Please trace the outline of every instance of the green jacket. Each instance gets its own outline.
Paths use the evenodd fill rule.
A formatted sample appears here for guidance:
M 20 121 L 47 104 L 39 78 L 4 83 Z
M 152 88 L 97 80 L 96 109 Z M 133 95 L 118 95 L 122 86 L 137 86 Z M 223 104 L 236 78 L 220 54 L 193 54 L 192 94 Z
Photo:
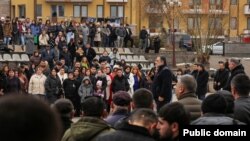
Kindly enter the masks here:
M 97 137 L 106 133 L 114 131 L 104 120 L 92 117 L 84 117 L 75 123 L 71 125 L 71 128 L 66 131 L 62 139 L 62 141 L 95 141 Z

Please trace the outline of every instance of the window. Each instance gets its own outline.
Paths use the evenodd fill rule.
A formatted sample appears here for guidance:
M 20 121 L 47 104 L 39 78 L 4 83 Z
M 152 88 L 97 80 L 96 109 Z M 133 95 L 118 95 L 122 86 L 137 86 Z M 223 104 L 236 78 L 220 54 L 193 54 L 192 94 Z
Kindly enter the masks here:
M 124 16 L 123 9 L 125 7 L 121 6 L 111 6 L 110 9 L 111 7 L 110 12 L 111 10 L 110 17 L 123 17 Z
M 212 29 L 222 29 L 222 22 L 221 18 L 210 18 L 209 21 L 209 28 Z
M 25 18 L 26 16 L 26 9 L 25 5 L 20 5 L 18 6 L 19 10 L 19 18 Z
M 250 30 L 250 17 L 248 17 L 247 20 L 247 29 Z
M 230 22 L 230 27 L 233 31 L 234 30 L 237 28 L 237 17 L 231 17 Z
M 149 29 L 152 29 L 162 27 L 163 21 L 162 16 L 156 15 L 153 15 L 149 16 Z
M 201 0 L 190 0 L 189 3 L 189 5 L 191 9 L 198 8 L 201 6 Z
M 209 1 L 210 3 L 210 9 L 222 9 L 223 7 L 222 8 L 223 4 L 223 1 L 221 0 L 211 0 Z
M 64 17 L 64 13 L 65 9 L 64 11 L 64 6 L 62 5 L 51 5 L 51 9 L 52 17 Z
M 98 5 L 97 8 L 97 18 L 101 18 L 104 17 L 103 12 L 103 5 Z
M 41 17 L 42 17 L 42 5 L 40 4 L 39 3 L 36 7 L 36 16 Z
M 231 0 L 230 4 L 231 2 L 231 5 L 237 5 L 238 0 Z
M 199 28 L 201 24 L 201 22 L 200 18 L 196 18 L 190 17 L 192 18 L 188 18 L 188 24 L 187 22 L 188 29 L 190 29 Z
M 87 17 L 88 13 L 88 7 L 86 6 L 75 5 L 73 8 L 74 9 L 73 13 L 74 17 Z

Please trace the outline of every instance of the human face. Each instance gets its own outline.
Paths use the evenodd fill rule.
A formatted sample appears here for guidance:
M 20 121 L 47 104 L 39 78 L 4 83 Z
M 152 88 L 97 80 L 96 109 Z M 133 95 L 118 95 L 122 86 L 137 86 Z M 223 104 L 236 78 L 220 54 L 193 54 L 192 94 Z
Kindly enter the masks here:
M 80 68 L 81 66 L 79 62 L 75 63 L 75 68 Z
M 14 77 L 15 76 L 15 72 L 13 71 L 9 71 L 8 75 L 10 76 L 8 77 Z
M 157 67 L 161 67 L 159 66 L 163 65 L 163 61 L 161 61 L 160 57 L 157 57 L 155 61 L 155 66 Z
M 96 74 L 96 68 L 94 67 L 91 68 L 91 73 L 94 74 Z
M 126 68 L 125 72 L 126 70 L 126 73 L 130 73 L 130 68 L 128 68 L 130 67 Z
M 198 66 L 197 65 L 193 65 L 193 70 L 198 70 Z
M 75 76 L 79 76 L 80 72 L 79 74 L 79 70 L 75 70 L 74 73 Z
M 18 71 L 15 71 L 15 77 L 18 77 L 19 74 Z
M 42 73 L 42 68 L 38 68 L 37 71 L 37 75 L 41 75 Z
M 202 71 L 203 70 L 201 66 L 199 66 L 197 67 L 198 71 Z
M 162 139 L 169 139 L 173 137 L 173 132 L 171 128 L 172 128 L 170 124 L 166 121 L 163 119 L 159 117 L 158 120 L 157 128 L 159 132 L 161 140 Z
M 235 68 L 235 64 L 233 62 L 229 61 L 229 66 L 228 66 L 230 70 L 233 70 Z
M 58 73 L 54 70 L 52 70 L 51 74 L 53 75 L 51 76 L 56 76 L 57 74 Z
M 181 85 L 181 81 L 180 83 L 178 79 L 178 82 L 175 87 L 175 93 L 178 100 L 179 98 L 183 92 L 184 90 L 184 88 L 182 84 Z
M 68 76 L 68 78 L 72 80 L 74 77 L 75 76 L 71 73 L 69 73 Z
M 65 72 L 65 70 L 63 69 L 62 70 L 61 68 L 60 73 L 62 76 Z
M 88 76 L 90 76 L 91 73 L 90 70 L 87 70 L 85 75 Z
M 123 71 L 119 70 L 117 72 L 118 77 L 121 77 L 122 76 L 122 72 Z
M 220 63 L 219 65 L 219 69 L 224 69 L 225 68 L 224 64 Z

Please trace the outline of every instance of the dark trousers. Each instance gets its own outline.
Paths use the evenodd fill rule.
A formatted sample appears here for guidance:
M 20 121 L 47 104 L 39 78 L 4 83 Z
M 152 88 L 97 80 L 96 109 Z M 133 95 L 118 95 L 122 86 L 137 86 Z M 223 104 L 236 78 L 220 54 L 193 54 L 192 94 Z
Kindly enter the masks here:
M 127 47 L 128 40 L 129 42 L 130 40 L 131 45 L 131 49 L 132 48 L 134 44 L 134 40 L 130 37 L 125 37 L 124 40 L 125 47 Z

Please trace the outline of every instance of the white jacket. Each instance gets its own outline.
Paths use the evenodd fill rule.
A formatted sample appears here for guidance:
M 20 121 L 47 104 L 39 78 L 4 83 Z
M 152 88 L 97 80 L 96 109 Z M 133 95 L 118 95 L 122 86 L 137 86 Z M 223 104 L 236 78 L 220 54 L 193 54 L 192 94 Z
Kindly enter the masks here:
M 130 86 L 130 88 L 128 92 L 131 96 L 132 98 L 134 91 L 134 87 L 133 89 L 134 83 L 134 77 L 132 73 L 130 73 L 129 76 L 128 82 Z
M 45 95 L 45 86 L 46 76 L 42 74 L 43 75 L 39 75 L 35 74 L 31 77 L 29 84 L 29 88 L 28 90 L 29 94 L 34 94 L 32 95 L 41 94 Z
M 60 72 L 57 73 L 57 74 L 61 82 L 62 85 L 64 81 L 64 80 L 68 78 L 68 74 L 66 73 L 63 74 L 65 75 L 60 75 Z

